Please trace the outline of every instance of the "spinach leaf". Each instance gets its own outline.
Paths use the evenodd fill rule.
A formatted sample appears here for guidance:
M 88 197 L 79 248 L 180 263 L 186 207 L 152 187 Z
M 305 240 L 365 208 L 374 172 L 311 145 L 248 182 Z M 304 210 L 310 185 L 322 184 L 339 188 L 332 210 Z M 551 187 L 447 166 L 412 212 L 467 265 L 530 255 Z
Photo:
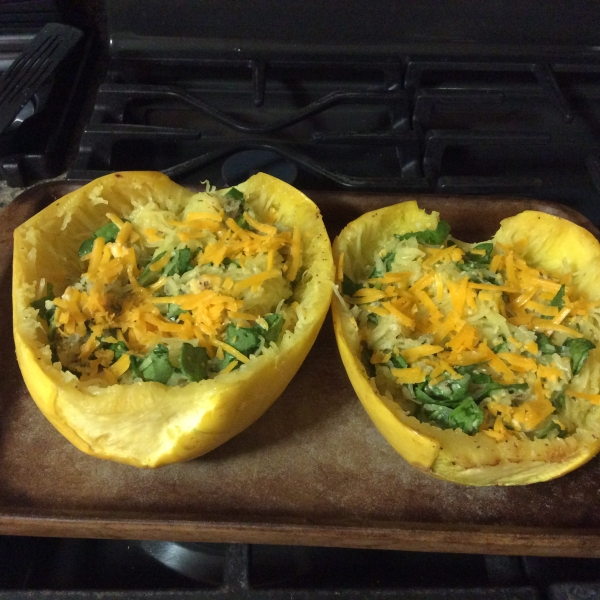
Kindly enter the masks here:
M 166 318 L 174 321 L 178 321 L 180 315 L 189 311 L 181 309 L 179 305 L 172 303 L 167 304 Z
M 78 255 L 80 259 L 90 253 L 93 249 L 94 242 L 96 238 L 92 237 L 93 238 L 89 238 L 83 242 L 80 246 L 78 251 Z
M 342 285 L 342 294 L 349 296 L 353 296 L 355 292 L 362 288 L 362 285 L 356 283 L 346 275 L 344 274 Z
M 451 428 L 455 429 L 460 428 L 467 434 L 472 435 L 476 433 L 483 422 L 484 415 L 483 411 L 470 396 L 467 396 L 457 407 L 453 409 L 448 418 L 448 423 Z
M 380 317 L 377 315 L 373 313 L 369 313 L 368 317 L 367 318 L 367 323 L 375 326 L 379 323 Z
M 182 374 L 188 378 L 191 382 L 196 382 L 208 378 L 208 356 L 206 348 L 200 346 L 196 347 L 188 343 L 184 343 L 181 348 L 180 357 L 180 366 Z
M 268 330 L 265 331 L 259 324 L 255 328 L 260 336 L 264 338 L 265 343 L 267 346 L 278 341 L 280 335 L 285 321 L 282 315 L 276 313 L 266 314 L 264 318 L 268 324 Z
M 483 250 L 485 254 L 474 253 L 470 251 L 466 253 L 464 263 L 472 263 L 474 267 L 484 267 L 489 265 L 491 261 L 491 254 L 493 250 L 493 243 L 489 242 L 486 242 L 475 245 L 472 250 Z
M 250 229 L 250 226 L 245 219 L 243 215 L 244 214 L 240 214 L 235 220 L 236 223 L 241 229 L 248 230 Z
M 567 430 L 562 428 L 559 424 L 552 420 L 539 430 L 534 431 L 534 437 L 540 439 L 547 438 L 551 433 L 555 432 L 558 437 L 563 438 L 567 436 L 568 434 Z
M 259 337 L 254 328 L 240 328 L 230 323 L 226 329 L 225 342 L 246 356 L 248 356 L 253 353 L 259 348 L 260 342 Z M 216 371 L 221 371 L 233 361 L 237 359 L 229 353 L 225 352 L 224 358 L 217 362 L 216 367 Z
M 400 354 L 395 354 L 393 352 L 390 361 L 388 362 L 392 364 L 391 368 L 406 368 L 408 365 L 406 361 Z
M 585 338 L 568 338 L 562 346 L 568 350 L 567 354 L 571 359 L 572 369 L 573 375 L 577 375 L 583 367 L 589 355 L 590 350 L 596 347 L 591 341 Z
M 455 404 L 457 404 L 465 398 L 468 392 L 468 388 L 471 380 L 471 375 L 466 374 L 458 380 L 446 379 L 433 386 L 428 383 L 425 387 L 425 392 L 430 396 L 437 399 L 450 401 Z
M 493 347 L 493 352 L 497 354 L 497 353 L 504 352 L 509 352 L 509 348 L 507 343 L 505 341 Z
M 46 295 L 39 299 L 31 302 L 31 307 L 38 310 L 39 316 L 50 324 L 50 319 L 53 315 L 56 307 L 54 305 L 49 311 L 46 307 L 46 301 L 52 301 L 55 297 L 52 283 L 47 283 L 46 288 Z
M 424 404 L 437 404 L 446 406 L 447 404 L 451 404 L 451 402 L 437 399 L 430 396 L 424 391 L 425 383 L 421 383 L 414 387 L 414 391 L 415 401 L 420 402 Z
M 478 373 L 472 373 L 471 378 L 471 382 L 476 385 L 479 385 L 492 383 L 492 377 L 485 373 L 481 373 L 477 372 Z
M 471 394 L 474 400 L 478 402 L 487 397 L 494 391 L 501 390 L 505 390 L 511 394 L 521 391 L 527 390 L 529 387 L 527 383 L 503 385 L 493 381 L 491 380 L 479 388 L 471 391 Z
M 235 200 L 243 201 L 244 199 L 244 194 L 236 188 L 234 187 L 233 187 L 225 193 L 225 197 Z
M 450 232 L 450 226 L 448 222 L 443 220 L 440 220 L 435 230 L 428 229 L 423 231 L 411 232 L 403 234 L 395 234 L 395 237 L 400 240 L 404 240 L 412 237 L 416 237 L 417 241 L 422 244 L 437 245 L 441 245 L 448 236 Z
M 222 264 L 226 267 L 232 264 L 233 264 L 238 267 L 240 267 L 240 265 L 239 261 L 235 260 L 230 259 L 232 258 L 226 257 L 225 257 L 222 262 Z
M 118 341 L 120 342 L 104 344 L 102 345 L 113 351 L 114 355 L 114 361 L 116 361 L 124 354 L 128 353 L 128 346 L 122 341 Z
M 114 222 L 109 222 L 95 231 L 93 236 L 96 238 L 104 238 L 105 243 L 114 242 L 119 232 L 119 228 Z
M 449 419 L 452 409 L 445 406 L 434 404 L 424 404 L 420 409 L 417 416 L 421 421 L 426 422 L 439 427 L 442 429 L 449 429 Z
M 564 390 L 562 391 L 557 391 L 552 394 L 550 401 L 558 413 L 564 407 L 565 401 L 565 394 Z
M 442 406 L 434 404 L 424 404 L 421 408 L 418 415 L 421 420 L 425 421 L 444 429 L 461 429 L 467 434 L 471 435 L 477 432 L 483 421 L 483 411 L 473 400 L 469 395 L 459 405 L 452 409 L 446 406 Z
M 245 208 L 244 194 L 235 187 L 226 192 L 225 197 L 238 203 L 237 205 L 233 204 L 225 209 L 228 215 L 233 218 L 239 227 L 243 229 L 250 229 L 249 225 L 246 221 L 243 215 Z
M 392 265 L 395 258 L 395 252 L 389 252 L 382 258 L 383 270 L 376 265 L 371 273 L 370 278 L 377 278 L 381 277 L 391 270 Z
M 114 242 L 119 232 L 119 227 L 111 221 L 98 229 L 93 233 L 93 237 L 84 241 L 81 245 L 78 252 L 79 258 L 81 258 L 92 251 L 94 242 L 96 238 L 104 238 L 105 243 Z
M 145 381 L 152 381 L 166 384 L 174 371 L 173 367 L 169 360 L 168 349 L 165 345 L 159 344 L 142 360 L 136 365 L 136 369 L 139 373 L 139 376 Z
M 226 329 L 226 343 L 230 345 L 243 354 L 247 356 L 259 348 L 259 338 L 254 328 L 239 328 L 232 324 L 229 324 Z
M 549 305 L 558 307 L 559 310 L 563 308 L 564 304 L 565 285 L 561 285 L 560 289 L 559 290 L 552 300 L 550 301 Z
M 489 274 L 484 272 L 483 269 L 487 268 L 487 265 L 482 265 L 471 262 L 462 263 L 458 262 L 454 264 L 461 271 L 467 273 L 469 280 L 475 283 L 483 284 L 500 285 L 500 283 L 494 274 Z
M 556 347 L 551 343 L 549 338 L 545 334 L 537 333 L 536 336 L 536 341 L 539 349 L 542 354 L 551 355 L 556 353 Z
M 138 278 L 138 282 L 141 286 L 146 287 L 156 282 L 160 277 L 160 272 L 150 270 L 150 265 L 155 263 L 163 257 L 166 253 L 166 251 L 160 253 L 155 257 L 146 265 L 141 274 Z
M 181 275 L 192 269 L 191 260 L 191 253 L 190 249 L 186 247 L 186 248 L 175 250 L 172 255 L 169 261 L 162 271 L 162 275 L 169 276 L 177 274 Z

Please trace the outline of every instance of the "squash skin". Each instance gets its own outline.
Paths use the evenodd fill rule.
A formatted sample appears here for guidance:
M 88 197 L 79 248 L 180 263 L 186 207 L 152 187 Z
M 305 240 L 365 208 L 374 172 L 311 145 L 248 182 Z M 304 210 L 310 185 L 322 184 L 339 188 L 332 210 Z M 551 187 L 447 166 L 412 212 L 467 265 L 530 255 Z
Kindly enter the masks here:
M 539 460 L 539 449 L 534 442 L 519 442 L 512 456 L 503 455 L 497 443 L 483 433 L 468 436 L 459 430 L 442 430 L 410 416 L 395 402 L 380 394 L 367 375 L 360 359 L 360 343 L 357 326 L 346 306 L 336 294 L 332 301 L 332 313 L 336 338 L 341 357 L 354 390 L 375 425 L 392 447 L 412 465 L 437 478 L 467 485 L 521 485 L 550 480 L 574 470 L 595 456 L 600 450 L 600 406 L 590 408 L 592 431 L 580 429 L 565 442 L 550 443 L 545 460 Z M 556 277 L 566 272 L 561 256 L 567 256 L 570 267 L 579 271 L 573 282 L 582 294 L 591 301 L 600 298 L 600 244 L 592 234 L 571 222 L 552 215 L 535 211 L 527 211 L 503 221 L 493 240 L 510 245 L 522 239 L 528 240 L 523 253 L 529 264 L 546 270 Z M 435 228 L 438 221 L 437 215 L 428 215 L 412 201 L 370 212 L 349 224 L 334 241 L 333 252 L 336 265 L 343 251 L 346 274 L 361 278 L 360 263 L 370 259 L 379 239 L 392 234 Z M 595 349 L 587 363 L 600 363 L 600 352 Z
M 310 274 L 309 281 L 298 300 L 306 318 L 297 323 L 294 333 L 286 333 L 277 348 L 269 347 L 261 357 L 254 357 L 239 369 L 213 379 L 171 388 L 152 381 L 87 390 L 78 388 L 59 370 L 52 366 L 43 348 L 47 341 L 41 329 L 32 329 L 32 283 L 44 277 L 60 290 L 80 273 L 76 247 L 102 222 L 109 210 L 125 217 L 129 198 L 147 195 L 179 197 L 193 194 L 157 172 L 123 172 L 102 177 L 56 201 L 15 230 L 13 265 L 13 328 L 17 359 L 29 392 L 41 411 L 63 436 L 79 449 L 93 456 L 141 467 L 154 467 L 195 458 L 215 448 L 239 433 L 259 418 L 282 393 L 301 365 L 315 340 L 329 308 L 333 277 L 331 246 L 318 207 L 298 190 L 270 176 L 260 173 L 236 187 L 245 192 L 248 204 L 259 210 L 269 202 L 277 211 L 281 222 L 290 226 L 296 224 L 301 228 L 303 261 Z M 100 187 L 108 204 L 93 206 L 90 199 Z

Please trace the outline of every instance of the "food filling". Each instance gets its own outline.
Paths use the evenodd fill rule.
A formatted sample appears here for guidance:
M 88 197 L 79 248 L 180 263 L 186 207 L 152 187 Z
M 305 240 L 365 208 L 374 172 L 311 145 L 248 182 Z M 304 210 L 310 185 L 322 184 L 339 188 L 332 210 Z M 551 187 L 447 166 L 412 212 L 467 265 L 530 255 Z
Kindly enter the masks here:
M 340 258 L 338 277 L 342 293 L 359 328 L 363 365 L 380 392 L 398 402 L 404 410 L 421 421 L 445 429 L 459 429 L 470 436 L 482 432 L 496 440 L 566 437 L 577 428 L 565 412 L 565 397 L 570 396 L 600 403 L 600 395 L 578 392 L 577 382 L 596 340 L 600 339 L 598 303 L 589 302 L 578 294 L 568 275 L 557 281 L 543 271 L 529 266 L 521 256 L 522 243 L 509 247 L 493 242 L 466 244 L 451 237 L 449 223 L 440 220 L 436 229 L 398 234 L 381 242 L 362 278 L 353 279 L 344 273 L 344 254 Z
M 194 195 L 183 207 L 164 208 L 151 200 L 134 204 L 126 221 L 108 211 L 105 224 L 91 233 L 78 250 L 83 273 L 55 298 L 52 282 L 41 284 L 46 293 L 31 304 L 46 325 L 54 364 L 74 374 L 83 384 L 101 386 L 151 381 L 173 386 L 195 382 L 234 370 L 280 341 L 285 331 L 294 329 L 300 308 L 292 296 L 303 275 L 299 228 L 288 231 L 276 222 L 276 211 L 269 207 L 261 221 L 245 201 L 242 191 L 232 188 L 226 192 L 212 190 Z

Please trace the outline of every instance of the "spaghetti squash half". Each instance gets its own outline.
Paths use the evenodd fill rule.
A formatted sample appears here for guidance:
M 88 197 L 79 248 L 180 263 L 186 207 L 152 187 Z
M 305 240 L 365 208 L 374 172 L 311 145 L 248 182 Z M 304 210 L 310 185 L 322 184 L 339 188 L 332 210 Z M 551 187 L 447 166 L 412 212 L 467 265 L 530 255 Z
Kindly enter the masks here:
M 472 485 L 513 485 L 544 481 L 565 474 L 591 459 L 600 450 L 600 243 L 589 232 L 571 222 L 532 210 L 504 220 L 492 241 L 468 245 L 451 237 L 448 223 L 420 209 L 415 202 L 406 202 L 363 215 L 348 225 L 334 242 L 338 287 L 332 307 L 337 342 L 347 373 L 364 407 L 388 442 L 408 461 L 420 469 L 439 478 Z
M 61 198 L 17 228 L 14 235 L 13 289 L 13 328 L 18 362 L 31 396 L 48 419 L 74 446 L 93 456 L 142 467 L 155 467 L 198 457 L 225 442 L 255 421 L 286 388 L 314 342 L 329 307 L 333 269 L 330 242 L 317 206 L 298 190 L 268 175 L 258 174 L 234 188 L 193 193 L 157 172 L 125 172 L 104 176 Z

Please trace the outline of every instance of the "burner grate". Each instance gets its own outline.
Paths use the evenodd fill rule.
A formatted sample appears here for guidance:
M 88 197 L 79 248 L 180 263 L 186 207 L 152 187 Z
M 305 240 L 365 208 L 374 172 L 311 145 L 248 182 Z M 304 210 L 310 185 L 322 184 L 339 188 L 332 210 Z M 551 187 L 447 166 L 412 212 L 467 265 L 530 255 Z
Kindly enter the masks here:
M 525 196 L 568 203 L 596 223 L 600 222 L 600 189 L 595 165 L 600 154 L 600 65 L 562 61 L 451 60 L 391 56 L 377 62 L 246 60 L 116 60 L 98 93 L 94 113 L 85 131 L 69 178 L 91 178 L 120 169 L 158 169 L 187 184 L 207 179 L 216 185 L 234 185 L 264 165 L 253 165 L 235 181 L 226 180 L 221 165 L 233 156 L 250 151 L 277 156 L 276 162 L 295 164 L 295 185 L 303 189 L 333 189 Z

